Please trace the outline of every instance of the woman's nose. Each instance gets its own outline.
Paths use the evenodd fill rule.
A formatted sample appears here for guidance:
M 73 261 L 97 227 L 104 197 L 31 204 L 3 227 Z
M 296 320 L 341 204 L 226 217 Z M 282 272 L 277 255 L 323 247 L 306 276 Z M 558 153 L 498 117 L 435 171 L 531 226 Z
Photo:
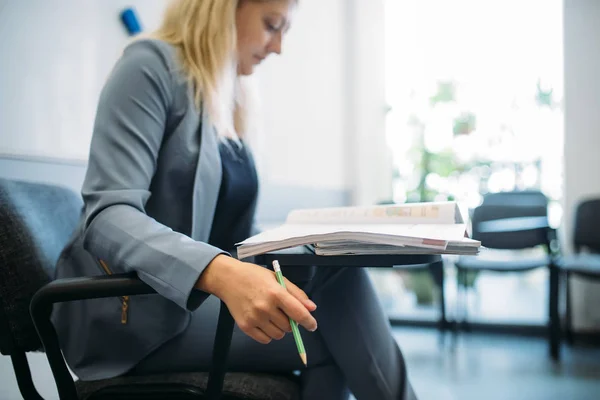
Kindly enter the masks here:
M 279 55 L 281 54 L 282 50 L 282 34 L 278 33 L 271 41 L 269 44 L 268 51 L 271 53 L 275 53 Z

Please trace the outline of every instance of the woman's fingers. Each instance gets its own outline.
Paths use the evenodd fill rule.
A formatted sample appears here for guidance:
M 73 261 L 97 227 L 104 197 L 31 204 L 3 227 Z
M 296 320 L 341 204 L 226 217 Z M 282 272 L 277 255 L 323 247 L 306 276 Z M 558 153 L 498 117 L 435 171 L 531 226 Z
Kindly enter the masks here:
M 211 267 L 220 281 L 226 281 L 227 285 L 214 285 L 215 289 L 213 293 L 227 304 L 231 314 L 241 331 L 260 343 L 267 344 L 273 339 L 281 339 L 291 330 L 289 318 L 311 331 L 316 330 L 317 324 L 310 312 L 316 308 L 303 291 L 291 282 L 287 282 L 287 290 L 278 284 L 272 272 L 265 268 L 257 265 L 231 261 L 231 263 L 215 264 Z
M 282 330 L 280 328 L 270 321 L 269 321 L 259 327 L 259 329 L 263 332 L 271 339 L 277 340 L 281 340 L 285 335 L 285 332 Z
M 289 292 L 300 301 L 301 301 L 304 306 L 310 311 L 314 311 L 317 307 L 315 303 L 309 299 L 305 292 L 297 286 L 285 278 L 286 287 Z
M 310 331 L 315 331 L 317 328 L 317 323 L 304 304 L 294 296 L 287 291 L 281 291 L 279 297 L 279 306 L 284 313 L 290 318 Z
M 271 322 L 281 330 L 285 332 L 291 332 L 291 328 L 290 324 L 289 319 L 282 311 L 278 309 L 270 316 Z
M 272 340 L 272 338 L 268 336 L 265 332 L 258 328 L 254 328 L 247 332 L 246 332 L 251 338 L 258 342 L 262 344 L 269 344 Z

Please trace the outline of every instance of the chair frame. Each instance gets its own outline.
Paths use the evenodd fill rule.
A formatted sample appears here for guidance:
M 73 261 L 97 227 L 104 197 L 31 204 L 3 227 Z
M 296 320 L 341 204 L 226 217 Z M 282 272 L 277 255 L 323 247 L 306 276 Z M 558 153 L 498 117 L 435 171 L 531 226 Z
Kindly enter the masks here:
M 572 291 L 570 288 L 570 281 L 573 276 L 580 277 L 593 282 L 600 282 L 600 276 L 596 274 L 577 271 L 562 270 L 562 277 L 564 280 L 565 302 L 565 323 L 564 332 L 566 341 L 569 345 L 573 345 L 575 341 L 573 329 L 572 314 Z
M 119 296 L 130 296 L 156 293 L 152 288 L 140 280 L 135 273 L 104 276 L 60 279 L 52 281 L 38 290 L 33 297 L 30 304 L 30 311 L 33 322 L 45 352 L 53 374 L 61 400 L 77 400 L 78 396 L 75 385 L 61 352 L 56 332 L 50 318 L 54 303 Z M 205 392 L 190 393 L 190 387 L 181 388 L 182 394 L 202 396 L 203 399 L 216 400 L 221 398 L 224 380 L 227 367 L 227 362 L 234 326 L 234 321 L 225 303 L 221 302 L 218 324 L 214 343 L 211 368 L 209 372 L 208 384 Z M 20 392 L 26 400 L 42 400 L 34 385 L 25 352 L 12 353 L 11 357 Z M 7 319 L 1 314 L 0 323 L 7 323 Z
M 5 351 L 2 351 L 2 354 L 6 354 L 10 353 L 11 360 L 17 383 L 20 392 L 24 399 L 42 400 L 42 398 L 37 391 L 33 382 L 31 373 L 25 351 L 18 350 L 10 333 L 4 335 L 0 333 L 3 336 L 1 342 L 4 343 L 10 343 L 9 350 Z M 10 332 L 7 315 L 6 317 L 3 307 L 0 307 L 0 332 Z
M 507 234 L 525 231 L 529 231 L 533 232 L 538 231 L 543 234 L 546 240 L 545 246 L 549 257 L 549 262 L 547 266 L 549 273 L 548 286 L 549 284 L 548 321 L 548 329 L 549 351 L 552 360 L 557 361 L 560 359 L 560 341 L 561 331 L 559 310 L 560 286 L 560 270 L 558 266 L 556 252 L 553 248 L 553 244 L 557 242 L 557 237 L 556 230 L 548 225 L 547 221 L 543 223 L 539 217 L 518 217 L 514 218 L 500 218 L 480 223 L 488 226 L 485 230 L 486 233 L 498 233 Z M 460 292 L 459 288 L 466 278 L 467 269 L 456 266 L 457 273 L 457 290 Z M 460 325 L 467 325 L 464 320 Z
M 600 241 L 592 241 L 588 239 L 589 230 L 585 229 L 581 232 L 581 224 L 588 228 L 590 224 L 584 223 L 592 208 L 595 212 L 600 206 L 600 198 L 588 198 L 580 201 L 575 210 L 575 225 L 573 229 L 573 249 L 575 254 L 580 254 L 585 250 L 589 250 L 596 254 L 600 253 Z M 571 277 L 576 276 L 594 282 L 600 282 L 600 276 L 598 273 L 575 270 L 564 269 L 561 276 L 564 280 L 565 304 L 565 337 L 568 344 L 574 344 L 574 337 L 572 323 L 572 302 L 571 297 L 572 293 L 570 286 Z M 591 224 L 595 226 L 594 222 L 595 221 Z

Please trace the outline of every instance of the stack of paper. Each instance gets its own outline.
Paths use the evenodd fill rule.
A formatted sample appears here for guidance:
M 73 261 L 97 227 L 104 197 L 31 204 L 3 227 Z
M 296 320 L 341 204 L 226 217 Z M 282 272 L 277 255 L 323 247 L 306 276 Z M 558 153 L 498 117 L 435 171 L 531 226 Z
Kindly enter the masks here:
M 421 203 L 364 207 L 350 207 L 296 210 L 290 212 L 284 224 L 278 227 L 261 233 L 238 244 L 238 255 L 240 259 L 277 250 L 306 245 L 312 245 L 317 255 L 370 254 L 477 254 L 481 243 L 465 237 L 466 225 L 455 202 L 441 202 L 439 203 Z

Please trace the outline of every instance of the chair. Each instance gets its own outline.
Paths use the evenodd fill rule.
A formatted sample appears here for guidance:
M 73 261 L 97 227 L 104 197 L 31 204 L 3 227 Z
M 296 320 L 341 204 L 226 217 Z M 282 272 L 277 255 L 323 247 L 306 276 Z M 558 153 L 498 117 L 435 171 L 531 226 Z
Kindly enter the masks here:
M 483 199 L 482 205 L 489 206 L 499 206 L 508 205 L 518 207 L 548 207 L 548 199 L 544 194 L 536 190 L 523 190 L 521 191 L 510 191 L 486 194 Z
M 570 277 L 575 276 L 600 282 L 600 199 L 589 199 L 581 202 L 576 209 L 573 234 L 573 240 L 574 254 L 570 256 L 562 257 L 559 263 L 561 273 L 561 277 L 565 284 L 566 315 L 565 316 L 565 333 L 567 341 L 571 344 L 574 342 L 572 326 L 572 312 L 570 284 Z
M 49 317 L 54 303 L 84 299 L 155 293 L 152 289 L 132 274 L 52 280 L 55 263 L 78 221 L 82 204 L 80 197 L 68 189 L 44 184 L 0 179 L 0 353 L 11 357 L 20 392 L 25 399 L 42 399 L 33 383 L 25 352 L 45 351 L 61 398 L 89 400 L 120 399 L 235 399 L 259 400 L 299 399 L 299 386 L 291 376 L 266 374 L 226 373 L 226 361 L 233 330 L 234 322 L 226 306 L 222 302 L 213 352 L 213 363 L 209 372 L 166 374 L 147 376 L 125 376 L 93 382 L 74 381 L 62 356 L 55 331 Z
M 525 256 L 514 259 L 485 259 L 482 255 L 478 256 L 459 257 L 455 264 L 457 271 L 457 292 L 461 295 L 461 288 L 465 289 L 468 272 L 489 271 L 497 273 L 508 273 L 525 272 L 540 268 L 549 268 L 549 319 L 548 326 L 549 348 L 551 356 L 555 361 L 559 358 L 558 349 L 560 327 L 557 309 L 559 289 L 559 275 L 553 252 L 553 243 L 556 239 L 555 232 L 548 224 L 547 211 L 548 200 L 541 192 L 529 191 L 517 191 L 492 194 L 485 197 L 483 203 L 474 209 L 471 217 L 472 231 L 472 238 L 480 241 L 485 248 L 500 250 L 524 250 L 542 246 L 546 253 L 541 256 Z

